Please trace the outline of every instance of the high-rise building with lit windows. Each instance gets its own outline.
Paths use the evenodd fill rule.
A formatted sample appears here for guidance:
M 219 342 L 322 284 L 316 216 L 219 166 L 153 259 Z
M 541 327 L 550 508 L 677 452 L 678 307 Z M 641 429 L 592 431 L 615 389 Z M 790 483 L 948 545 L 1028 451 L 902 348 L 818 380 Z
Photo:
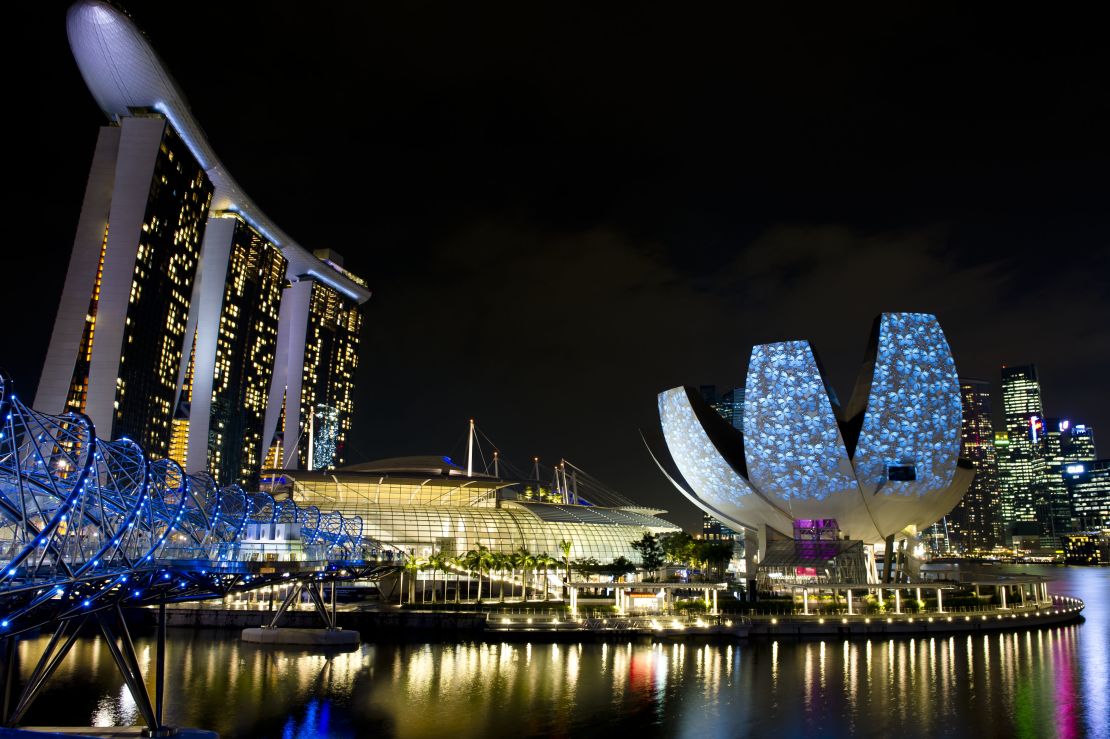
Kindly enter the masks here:
M 1039 484 L 1036 502 L 1038 519 L 1045 526 L 1045 545 L 1058 547 L 1062 545 L 1062 535 L 1072 531 L 1072 505 L 1068 488 L 1064 479 L 1064 468 L 1068 460 L 1068 453 L 1072 444 L 1073 425 L 1068 419 L 1045 418 L 1044 433 L 1040 438 L 1037 451 L 1040 457 L 1039 467 L 1043 469 L 1043 477 Z
M 102 128 L 98 140 L 64 288 L 35 404 L 44 409 L 85 412 L 103 437 L 127 436 L 138 442 L 155 458 L 167 456 L 192 290 L 214 185 L 180 134 L 161 113 L 132 108 L 114 124 Z
M 1064 457 L 1066 461 L 1076 462 L 1095 461 L 1097 457 L 1093 428 L 1086 424 L 1073 424 L 1070 428 L 1070 432 L 1068 442 L 1064 450 Z
M 1110 527 L 1110 459 L 1076 462 L 1070 462 L 1064 465 L 1063 476 L 1072 501 L 1075 519 L 1079 530 L 1086 530 Z
M 267 413 L 264 436 L 268 441 L 268 457 L 276 458 L 279 451 L 285 467 L 305 469 L 325 469 L 341 465 L 345 460 L 345 449 L 353 412 L 354 373 L 358 365 L 358 349 L 362 318 L 357 301 L 313 276 L 306 276 L 287 289 L 281 308 L 278 360 Z M 343 268 L 343 258 L 334 251 L 320 250 L 315 253 L 327 269 L 342 274 L 352 281 L 362 281 Z
M 999 457 L 998 464 L 1003 473 L 1001 477 L 1004 518 L 1003 525 L 1007 528 L 1017 521 L 1037 521 L 1036 502 L 1044 471 L 1038 448 L 1045 429 L 1044 415 L 1039 382 L 1034 364 L 1001 368 L 1002 393 L 1005 429 L 1008 441 L 1005 454 Z
M 994 436 L 991 423 L 990 382 L 978 379 L 960 378 L 959 382 L 962 408 L 961 439 L 961 456 L 971 462 L 975 469 L 975 476 L 963 498 L 949 516 L 950 536 L 966 549 L 991 549 L 999 540 L 998 524 L 1000 513 L 999 484 Z
M 255 484 L 289 397 L 293 427 L 320 437 L 318 456 L 329 466 L 341 460 L 346 433 L 350 430 L 361 304 L 371 297 L 365 282 L 344 269 L 341 260 L 327 253 L 319 259 L 287 235 L 254 204 L 217 158 L 175 83 L 142 33 L 123 12 L 103 0 L 79 0 L 67 13 L 68 39 L 84 81 L 109 121 L 98 138 L 65 284 L 35 404 L 48 411 L 76 410 L 90 415 L 101 438 L 131 436 L 154 458 L 170 456 L 191 472 L 209 471 L 223 483 Z
M 197 307 L 192 325 L 193 367 L 185 371 L 179 415 L 188 417 L 189 430 L 188 471 L 208 470 L 222 484 L 236 483 L 251 488 L 256 486 L 264 452 L 263 427 L 276 358 L 279 315 L 287 262 L 279 249 L 237 213 L 225 212 L 212 215 L 205 239 L 201 275 L 195 291 Z

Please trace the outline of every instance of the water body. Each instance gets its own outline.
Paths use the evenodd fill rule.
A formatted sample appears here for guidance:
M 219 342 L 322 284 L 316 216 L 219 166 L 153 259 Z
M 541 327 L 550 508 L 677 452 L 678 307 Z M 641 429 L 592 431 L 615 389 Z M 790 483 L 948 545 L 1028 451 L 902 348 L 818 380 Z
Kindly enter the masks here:
M 1053 592 L 1084 598 L 1088 606 L 1086 623 L 1057 628 L 990 635 L 883 640 L 755 641 L 749 644 L 519 644 L 488 643 L 366 644 L 357 652 L 328 657 L 303 651 L 279 651 L 240 643 L 233 632 L 170 630 L 166 718 L 171 724 L 209 728 L 229 738 L 585 736 L 633 737 L 842 736 L 1109 737 L 1110 727 L 1110 569 L 1048 568 L 1036 571 L 1054 578 Z M 137 711 L 101 640 L 90 638 L 79 643 L 24 721 L 28 725 L 119 725 L 139 722 Z M 153 660 L 152 640 L 138 639 L 139 659 Z M 39 650 L 45 639 L 23 647 Z

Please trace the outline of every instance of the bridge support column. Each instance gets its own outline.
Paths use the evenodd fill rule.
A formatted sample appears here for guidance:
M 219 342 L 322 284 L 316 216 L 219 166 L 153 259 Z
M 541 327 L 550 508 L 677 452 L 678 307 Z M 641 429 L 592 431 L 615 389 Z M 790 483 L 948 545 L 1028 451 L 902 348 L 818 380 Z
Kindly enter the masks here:
M 18 724 L 43 687 L 56 670 L 70 650 L 87 618 L 81 618 L 76 625 L 69 619 L 60 622 L 42 654 L 35 668 L 11 713 L 5 712 L 3 719 L 6 726 L 13 727 Z M 11 643 L 11 649 L 15 649 L 15 637 L 9 637 L 3 641 Z M 6 679 L 15 680 L 16 676 L 10 671 Z
M 158 736 L 167 733 L 166 727 L 161 724 L 151 703 L 150 696 L 140 670 L 133 643 L 127 626 L 117 603 L 113 612 L 101 612 L 98 616 L 98 621 L 107 646 L 134 700 L 139 711 L 147 725 L 145 734 L 152 736 Z M 115 621 L 120 630 L 119 643 L 110 623 L 109 618 Z
M 850 587 L 847 591 L 847 609 L 848 615 L 854 615 L 853 606 L 853 595 L 852 590 Z

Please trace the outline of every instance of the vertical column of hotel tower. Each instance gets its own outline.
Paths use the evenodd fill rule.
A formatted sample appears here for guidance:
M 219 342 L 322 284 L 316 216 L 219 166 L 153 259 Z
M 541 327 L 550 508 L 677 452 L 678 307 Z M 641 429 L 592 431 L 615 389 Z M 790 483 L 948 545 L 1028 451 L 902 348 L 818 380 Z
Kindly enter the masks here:
M 279 315 L 278 344 L 274 375 L 272 379 L 264 430 L 264 449 L 268 449 L 275 435 L 283 397 L 285 401 L 285 436 L 283 446 L 283 456 L 288 462 L 286 466 L 292 469 L 299 469 L 299 455 L 297 451 L 303 444 L 307 444 L 307 426 L 305 431 L 306 439 L 300 439 L 301 431 L 301 394 L 310 302 L 314 282 L 310 279 L 301 279 L 283 292 Z
M 193 294 L 191 316 L 196 315 L 196 339 L 194 359 L 192 398 L 190 413 L 187 470 L 190 474 L 208 470 L 208 448 L 213 382 L 221 315 L 230 251 L 236 224 L 235 218 L 208 218 L 202 247 L 198 275 Z M 222 484 L 230 484 L 234 480 L 218 480 Z M 186 333 L 186 342 L 190 341 L 192 334 Z M 188 362 L 188 349 L 183 359 Z
M 93 291 L 102 247 L 111 207 L 121 129 L 115 126 L 105 126 L 100 129 L 83 200 L 66 277 L 34 403 L 34 408 L 51 413 L 63 412 L 68 396 Z
M 98 308 L 96 336 L 93 345 L 90 365 L 88 398 L 86 410 L 101 438 L 112 438 L 117 381 L 140 232 L 146 212 L 153 171 L 166 123 L 160 118 L 122 118 L 120 126 L 121 132 L 109 219 L 109 229 Z

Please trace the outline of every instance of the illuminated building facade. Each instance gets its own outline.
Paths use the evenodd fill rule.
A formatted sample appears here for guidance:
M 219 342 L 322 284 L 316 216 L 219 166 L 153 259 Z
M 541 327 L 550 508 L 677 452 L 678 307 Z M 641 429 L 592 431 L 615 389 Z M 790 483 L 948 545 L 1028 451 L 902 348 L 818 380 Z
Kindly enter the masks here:
M 271 388 L 264 433 L 270 456 L 277 457 L 279 447 L 286 467 L 305 469 L 326 469 L 343 465 L 345 456 L 345 443 L 350 430 L 353 410 L 354 376 L 359 360 L 358 351 L 362 317 L 356 300 L 313 276 L 305 276 L 286 291 L 281 308 L 277 365 Z M 331 250 L 316 252 L 327 270 L 338 271 L 352 281 L 360 279 L 343 269 L 341 256 Z
M 1017 521 L 1037 521 L 1036 501 L 1039 486 L 1043 479 L 1043 463 L 1037 449 L 1044 430 L 1044 417 L 1040 385 L 1034 364 L 1001 368 L 1002 393 L 1005 429 L 1008 441 L 1005 454 L 998 459 L 999 468 L 1005 471 L 1001 478 L 1004 486 L 1001 490 L 1004 516 L 1003 525 L 1007 528 Z
M 575 560 L 591 558 L 604 563 L 620 557 L 639 563 L 639 554 L 631 545 L 646 533 L 661 534 L 679 532 L 679 527 L 656 516 L 664 511 L 632 506 L 611 507 L 598 505 L 536 502 L 524 499 L 521 493 L 526 483 L 483 476 L 470 476 L 446 457 L 413 457 L 372 462 L 328 471 L 280 471 L 272 489 L 275 495 L 289 494 L 298 505 L 314 505 L 361 517 L 366 536 L 424 558 L 436 552 L 455 557 L 483 546 L 496 553 L 512 553 L 523 547 L 533 554 L 545 553 L 561 560 L 560 541 L 572 542 L 571 558 Z
M 141 444 L 153 459 L 168 456 L 171 427 L 191 297 L 213 185 L 181 136 L 163 115 L 133 108 L 113 125 L 101 128 L 63 292 L 35 404 L 54 411 L 73 410 L 89 414 L 98 433 L 106 437 L 127 436 Z
M 263 428 L 277 353 L 278 320 L 288 262 L 279 249 L 236 213 L 213 214 L 205 240 L 202 271 L 196 290 L 198 308 L 194 316 L 192 368 L 186 368 L 181 397 L 181 415 L 188 415 L 189 445 L 185 468 L 190 471 L 208 470 L 221 484 L 237 483 L 252 490 L 257 484 L 264 451 Z
M 130 436 L 154 459 L 171 456 L 190 472 L 209 471 L 222 483 L 254 484 L 278 425 L 287 384 L 295 384 L 293 426 L 302 425 L 309 406 L 321 414 L 323 455 L 331 465 L 340 460 L 345 433 L 349 432 L 361 304 L 371 297 L 365 282 L 343 269 L 340 259 L 316 257 L 288 236 L 253 203 L 219 161 L 177 87 L 144 36 L 125 14 L 102 0 L 80 0 L 66 14 L 70 47 L 90 92 L 110 122 L 98 137 L 66 280 L 35 404 L 50 411 L 75 410 L 88 413 L 101 437 Z
M 885 312 L 875 320 L 868 352 L 851 402 L 843 408 L 830 390 L 808 341 L 792 341 L 756 346 L 752 351 L 745 386 L 743 434 L 736 433 L 692 388 L 675 388 L 659 394 L 659 411 L 667 449 L 681 479 L 670 478 L 677 488 L 701 509 L 735 529 L 750 528 L 759 532 L 762 549 L 774 531 L 786 537 L 798 519 L 835 519 L 845 534 L 869 544 L 931 525 L 958 503 L 974 473 L 970 463 L 960 460 L 961 402 L 954 360 L 934 315 Z
M 1065 463 L 1062 476 L 1069 491 L 1076 522 L 1081 530 L 1101 527 L 1110 529 L 1110 460 Z
M 992 429 L 991 413 L 990 382 L 978 379 L 960 378 L 960 391 L 962 410 L 961 437 L 961 457 L 970 461 L 975 469 L 975 476 L 963 498 L 948 517 L 952 537 L 966 549 L 991 550 L 1000 540 L 999 532 L 1000 500 L 995 441 Z

